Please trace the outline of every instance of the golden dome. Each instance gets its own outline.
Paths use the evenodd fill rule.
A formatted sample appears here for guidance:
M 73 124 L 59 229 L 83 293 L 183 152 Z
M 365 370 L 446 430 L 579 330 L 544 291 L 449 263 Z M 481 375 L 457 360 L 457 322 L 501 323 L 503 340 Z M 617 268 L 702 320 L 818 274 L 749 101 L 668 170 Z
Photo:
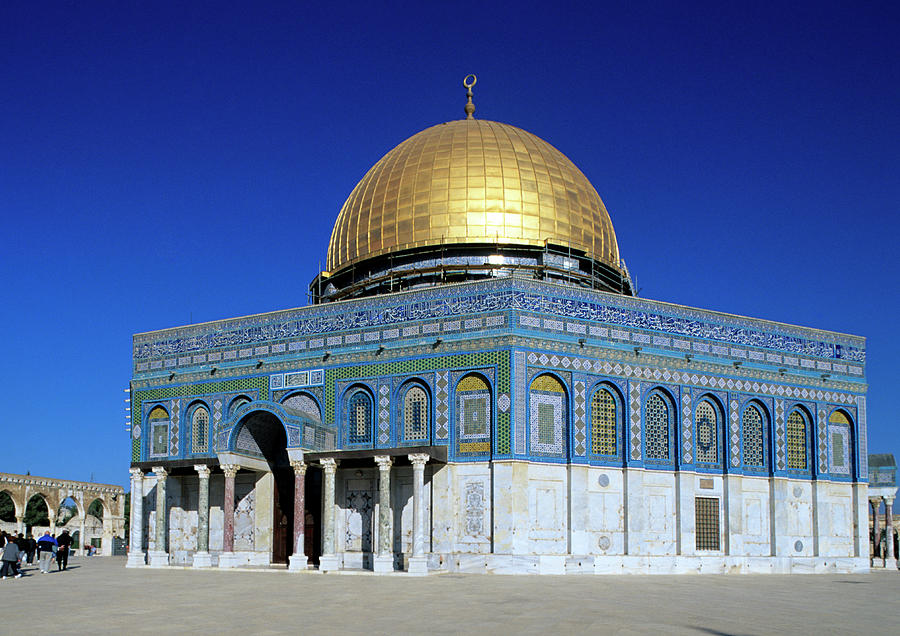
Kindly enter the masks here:
M 354 188 L 338 215 L 330 241 L 326 268 L 333 273 L 346 266 L 374 256 L 424 246 L 463 244 L 490 244 L 542 246 L 546 243 L 577 249 L 619 271 L 619 256 L 615 233 L 608 212 L 592 184 L 570 160 L 550 144 L 519 128 L 491 121 L 470 119 L 453 121 L 427 128 L 398 145 L 377 162 Z

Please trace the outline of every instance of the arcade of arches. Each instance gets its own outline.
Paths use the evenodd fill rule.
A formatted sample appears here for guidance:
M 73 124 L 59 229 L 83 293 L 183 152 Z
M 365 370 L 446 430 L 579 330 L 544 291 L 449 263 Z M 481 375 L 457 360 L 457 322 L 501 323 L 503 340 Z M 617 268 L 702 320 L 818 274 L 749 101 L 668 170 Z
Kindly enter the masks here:
M 28 529 L 25 524 L 26 507 L 36 496 L 47 506 L 48 528 L 54 535 L 64 527 L 79 537 L 91 537 L 92 523 L 88 510 L 95 501 L 99 502 L 103 512 L 100 554 L 113 555 L 113 536 L 124 537 L 125 524 L 124 515 L 125 496 L 123 488 L 119 486 L 57 479 L 37 476 L 0 473 L 0 493 L 5 493 L 12 501 L 15 512 L 15 525 L 4 530 L 25 534 Z M 57 525 L 60 509 L 72 502 L 77 513 L 61 525 Z M 37 532 L 39 528 L 35 527 L 30 531 Z

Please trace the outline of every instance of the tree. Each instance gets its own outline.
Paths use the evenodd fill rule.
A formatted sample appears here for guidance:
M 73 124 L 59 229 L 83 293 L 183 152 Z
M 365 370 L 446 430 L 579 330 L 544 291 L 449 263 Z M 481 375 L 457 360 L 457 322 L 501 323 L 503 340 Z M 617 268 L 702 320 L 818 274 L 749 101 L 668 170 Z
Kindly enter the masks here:
M 27 527 L 40 526 L 49 526 L 49 519 L 48 508 L 46 503 L 42 496 L 38 495 L 34 495 L 29 500 L 26 506 L 26 510 L 24 522 Z
M 5 492 L 0 493 L 0 521 L 13 522 L 15 521 L 15 506 L 9 494 Z
M 87 513 L 88 514 L 92 515 L 101 520 L 103 519 L 103 509 L 102 504 L 99 499 L 96 499 L 89 505 Z

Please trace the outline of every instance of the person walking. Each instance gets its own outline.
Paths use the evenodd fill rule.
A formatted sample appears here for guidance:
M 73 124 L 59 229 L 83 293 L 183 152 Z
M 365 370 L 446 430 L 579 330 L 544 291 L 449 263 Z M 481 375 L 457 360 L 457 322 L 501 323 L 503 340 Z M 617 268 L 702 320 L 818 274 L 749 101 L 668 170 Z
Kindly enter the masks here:
M 58 544 L 57 559 L 58 571 L 66 570 L 69 553 L 69 550 L 72 543 L 72 539 L 67 530 L 64 529 L 57 539 Z
M 26 539 L 27 543 L 27 549 L 26 547 L 27 557 L 27 562 L 29 565 L 33 564 L 35 554 L 36 550 L 36 542 L 34 538 L 29 534 Z
M 49 530 L 47 530 L 42 537 L 39 538 L 37 544 L 37 548 L 39 560 L 40 573 L 49 573 L 50 561 L 53 557 L 53 549 L 58 545 L 56 540 L 50 534 Z
M 19 578 L 23 575 L 18 571 L 17 564 L 19 547 L 10 537 L 6 537 L 6 543 L 0 556 L 2 559 L 2 567 L 0 567 L 0 578 L 5 579 L 9 578 L 10 572 L 15 578 Z

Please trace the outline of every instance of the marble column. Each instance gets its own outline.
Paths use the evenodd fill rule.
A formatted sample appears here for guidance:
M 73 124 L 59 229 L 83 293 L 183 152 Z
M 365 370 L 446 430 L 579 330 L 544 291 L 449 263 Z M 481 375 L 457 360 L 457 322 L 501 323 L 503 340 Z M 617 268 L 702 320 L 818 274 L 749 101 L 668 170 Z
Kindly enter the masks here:
M 290 462 L 295 474 L 294 505 L 293 540 L 294 552 L 289 558 L 289 570 L 296 571 L 306 570 L 308 566 L 308 558 L 305 552 L 305 477 L 307 465 L 304 461 L 294 460 Z
M 873 523 L 872 538 L 872 561 L 871 566 L 874 567 L 879 564 L 877 563 L 884 554 L 879 554 L 880 536 L 879 523 L 878 514 L 881 502 L 881 497 L 875 497 L 869 499 L 872 510 Z
M 209 484 L 210 470 L 209 466 L 200 464 L 193 466 L 199 476 L 198 505 L 198 523 L 197 550 L 194 554 L 192 564 L 195 568 L 211 566 L 211 556 L 208 550 L 209 538 Z
M 897 564 L 896 555 L 894 554 L 892 504 L 895 497 L 884 497 L 885 511 L 885 545 L 884 549 L 885 561 L 885 567 L 889 569 L 897 569 Z
M 49 510 L 49 505 L 48 508 L 49 527 L 51 535 L 56 536 L 56 522 L 57 514 L 54 510 Z
M 219 568 L 232 568 L 238 566 L 237 557 L 234 552 L 234 523 L 235 501 L 235 477 L 241 466 L 234 464 L 225 464 L 221 465 L 225 475 L 225 481 L 223 511 L 224 515 L 223 551 L 219 558 Z
M 24 535 L 25 531 L 24 519 L 24 515 L 22 516 L 17 516 L 15 517 L 17 525 L 17 532 Z
M 132 560 L 131 552 L 129 555 L 129 560 L 125 567 L 145 566 L 145 555 L 142 549 L 142 527 L 139 525 L 139 531 L 137 553 Z M 83 513 L 80 518 L 79 535 L 79 541 L 83 557 L 87 554 L 86 533 L 86 528 L 85 526 L 86 518 Z
M 374 560 L 374 572 L 379 573 L 390 572 L 394 571 L 393 560 L 393 554 L 392 511 L 390 497 L 390 479 L 392 460 L 391 456 L 375 456 L 375 461 L 379 469 L 379 518 L 378 522 L 379 538 L 377 553 Z
M 149 565 L 152 567 L 162 567 L 169 565 L 169 556 L 166 550 L 167 529 L 166 490 L 167 471 L 162 466 L 156 466 L 151 469 L 157 478 L 156 487 L 155 548 L 156 549 L 149 551 Z
M 324 473 L 323 487 L 322 554 L 320 558 L 320 571 L 325 572 L 338 570 L 340 566 L 340 560 L 336 554 L 335 535 L 335 474 L 338 461 L 332 458 L 325 458 L 320 460 Z
M 424 493 L 424 468 L 430 457 L 428 454 L 410 454 L 408 457 L 413 467 L 413 540 L 412 555 L 409 560 L 408 574 L 427 575 L 427 559 L 424 548 L 425 540 L 424 517 L 425 510 Z

